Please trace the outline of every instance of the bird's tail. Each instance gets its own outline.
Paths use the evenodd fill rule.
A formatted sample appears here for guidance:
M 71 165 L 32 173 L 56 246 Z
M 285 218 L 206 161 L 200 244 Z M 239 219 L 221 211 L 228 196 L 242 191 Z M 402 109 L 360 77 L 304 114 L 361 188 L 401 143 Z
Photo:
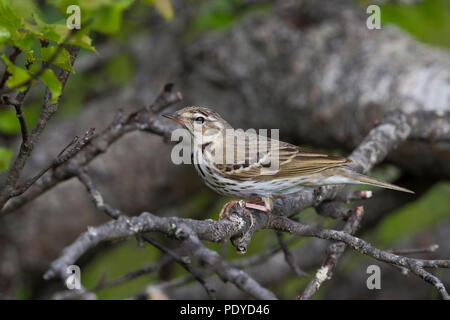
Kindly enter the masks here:
M 340 174 L 345 177 L 354 181 L 350 183 L 365 184 L 390 189 L 414 194 L 414 192 L 413 191 L 396 185 L 381 181 L 353 171 L 347 170 L 343 168 L 340 168 Z

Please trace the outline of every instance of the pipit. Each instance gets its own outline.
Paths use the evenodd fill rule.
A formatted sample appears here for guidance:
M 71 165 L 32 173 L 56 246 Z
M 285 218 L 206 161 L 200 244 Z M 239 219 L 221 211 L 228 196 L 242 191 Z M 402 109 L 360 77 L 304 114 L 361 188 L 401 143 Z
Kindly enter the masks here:
M 199 175 L 207 186 L 221 195 L 247 200 L 234 200 L 225 204 L 219 214 L 219 219 L 229 215 L 229 209 L 237 203 L 247 212 L 247 208 L 268 212 L 273 211 L 273 199 L 290 193 L 299 192 L 308 188 L 315 188 L 328 185 L 353 184 L 366 184 L 411 193 L 415 193 L 405 188 L 371 178 L 355 171 L 349 166 L 351 160 L 341 157 L 332 156 L 312 151 L 284 142 L 266 137 L 253 131 L 235 131 L 216 111 L 203 107 L 187 107 L 172 113 L 162 115 L 176 121 L 189 131 L 191 138 L 191 159 Z

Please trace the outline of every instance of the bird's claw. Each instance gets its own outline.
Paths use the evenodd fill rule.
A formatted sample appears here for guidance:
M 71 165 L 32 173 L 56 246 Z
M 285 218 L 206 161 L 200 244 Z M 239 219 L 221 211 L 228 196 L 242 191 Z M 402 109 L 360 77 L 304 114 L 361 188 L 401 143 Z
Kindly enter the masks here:
M 234 200 L 233 200 L 224 204 L 224 205 L 221 210 L 219 214 L 219 220 L 222 220 L 224 217 L 225 216 L 228 220 L 230 216 L 229 213 L 230 208 L 240 201 Z
M 239 206 L 246 214 L 251 215 L 251 213 L 249 209 L 252 209 L 268 213 L 269 212 L 271 211 L 271 208 L 267 208 L 267 206 L 265 205 L 259 205 L 251 201 L 237 200 L 234 200 L 227 202 L 222 208 L 219 214 L 219 220 L 223 219 L 225 216 L 228 220 L 230 216 L 229 211 L 234 205 L 238 204 Z
M 219 214 L 219 220 L 222 220 L 225 216 L 228 220 L 230 216 L 229 211 L 234 205 L 238 204 L 240 208 L 244 210 L 245 213 L 251 215 L 251 213 L 247 208 L 248 203 L 246 201 L 242 200 L 234 200 L 227 202 L 222 208 Z

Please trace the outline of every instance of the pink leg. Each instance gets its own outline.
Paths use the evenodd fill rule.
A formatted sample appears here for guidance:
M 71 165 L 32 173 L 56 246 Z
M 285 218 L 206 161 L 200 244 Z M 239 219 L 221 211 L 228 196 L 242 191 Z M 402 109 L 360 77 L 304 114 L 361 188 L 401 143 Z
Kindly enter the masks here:
M 249 208 L 268 213 L 269 211 L 270 213 L 273 209 L 273 203 L 271 198 L 263 197 L 264 198 L 259 198 L 252 200 L 249 201 L 245 203 L 246 208 Z M 259 202 L 264 202 L 264 205 L 260 205 L 256 204 Z
M 254 209 L 260 211 L 266 212 L 270 212 L 269 208 L 268 208 L 264 205 L 260 205 L 252 203 L 247 202 L 245 205 L 246 208 L 249 208 Z

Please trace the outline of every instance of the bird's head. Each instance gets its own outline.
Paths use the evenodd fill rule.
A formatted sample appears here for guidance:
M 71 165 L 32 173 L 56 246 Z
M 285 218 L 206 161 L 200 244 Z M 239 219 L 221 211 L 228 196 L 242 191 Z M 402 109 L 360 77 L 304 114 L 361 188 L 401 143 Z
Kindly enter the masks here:
M 216 137 L 224 133 L 225 129 L 232 127 L 216 112 L 208 108 L 202 107 L 186 107 L 175 112 L 163 114 L 164 117 L 171 119 L 181 124 L 187 129 L 194 139 L 194 141 L 202 141 L 202 143 L 206 143 L 214 141 Z

